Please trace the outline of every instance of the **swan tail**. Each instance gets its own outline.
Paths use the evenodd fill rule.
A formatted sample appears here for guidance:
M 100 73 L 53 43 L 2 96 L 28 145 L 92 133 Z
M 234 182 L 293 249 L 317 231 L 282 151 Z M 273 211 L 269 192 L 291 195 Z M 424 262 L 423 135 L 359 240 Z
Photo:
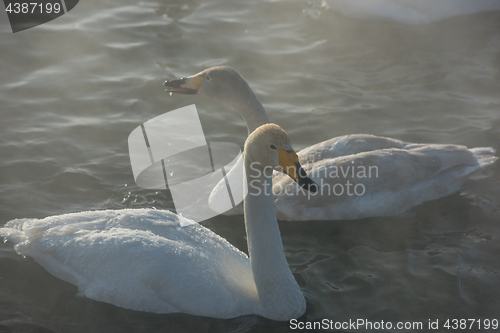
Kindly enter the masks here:
M 63 263 L 52 254 L 46 253 L 38 247 L 37 241 L 43 234 L 43 230 L 36 224 L 41 220 L 35 219 L 16 219 L 6 223 L 4 227 L 0 229 L 0 235 L 5 239 L 17 245 L 13 246 L 17 253 L 23 256 L 29 256 L 34 259 L 51 274 L 61 279 L 78 286 L 80 291 L 82 286 L 86 286 L 88 283 L 81 275 L 74 271 L 72 267 Z
M 499 158 L 495 156 L 496 151 L 494 148 L 488 147 L 477 147 L 479 148 L 474 148 L 470 149 L 477 161 L 479 165 L 479 168 L 483 168 L 487 166 L 492 165 Z
M 27 240 L 29 236 L 28 236 L 23 228 L 26 222 L 30 223 L 29 222 L 34 219 L 16 219 L 6 223 L 4 227 L 0 228 L 0 236 L 4 237 L 5 240 L 17 244 L 21 243 Z

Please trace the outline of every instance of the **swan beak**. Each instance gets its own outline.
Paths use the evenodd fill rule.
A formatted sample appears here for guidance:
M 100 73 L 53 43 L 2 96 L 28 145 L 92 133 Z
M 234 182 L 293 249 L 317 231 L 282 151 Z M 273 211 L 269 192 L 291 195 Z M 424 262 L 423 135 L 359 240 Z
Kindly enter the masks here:
M 168 92 L 184 94 L 197 94 L 199 87 L 204 79 L 204 76 L 192 76 L 190 77 L 172 80 L 168 80 L 164 82 L 164 86 L 167 87 L 166 91 Z
M 285 173 L 287 174 L 298 183 L 299 186 L 306 189 L 311 192 L 318 192 L 318 185 L 310 178 L 308 176 L 302 167 L 299 162 L 298 156 L 294 150 L 288 151 L 280 149 L 275 149 L 278 151 L 279 159 L 279 163 Z

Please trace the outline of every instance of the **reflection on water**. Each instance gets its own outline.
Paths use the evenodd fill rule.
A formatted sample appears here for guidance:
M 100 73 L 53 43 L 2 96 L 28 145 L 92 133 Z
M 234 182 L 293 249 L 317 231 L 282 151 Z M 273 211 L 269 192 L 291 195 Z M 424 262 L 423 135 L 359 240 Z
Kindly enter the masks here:
M 332 1 L 215 1 L 211 2 L 181 1 L 138 2 L 109 0 L 98 2 L 89 0 L 53 22 L 18 34 L 11 34 L 6 17 L 0 18 L 2 58 L 0 144 L 0 224 L 15 218 L 46 216 L 93 209 L 143 208 L 174 209 L 170 192 L 142 189 L 134 184 L 126 140 L 133 128 L 165 112 L 196 103 L 207 141 L 243 144 L 247 134 L 243 120 L 234 110 L 202 96 L 168 96 L 161 83 L 166 79 L 189 75 L 215 65 L 231 65 L 244 76 L 268 111 L 270 119 L 288 130 L 296 150 L 340 134 L 363 133 L 394 137 L 405 141 L 462 144 L 471 147 L 491 146 L 499 150 L 500 134 L 500 12 L 492 11 L 456 16 L 426 24 L 407 24 L 384 18 L 359 18 L 342 15 Z M 498 315 L 500 295 L 500 268 L 497 257 L 500 234 L 500 163 L 495 164 L 467 183 L 461 192 L 424 204 L 403 216 L 347 221 L 280 222 L 285 251 L 293 273 L 308 301 L 304 320 L 364 318 L 375 321 L 423 321 L 453 318 L 492 318 Z M 76 288 L 51 276 L 31 259 L 18 256 L 10 243 L 0 244 L 0 330 L 22 332 L 144 332 L 210 332 L 287 332 L 288 325 L 250 316 L 226 321 L 182 315 L 155 315 L 130 311 L 75 296 Z M 246 252 L 245 230 L 241 216 L 212 218 L 206 225 Z

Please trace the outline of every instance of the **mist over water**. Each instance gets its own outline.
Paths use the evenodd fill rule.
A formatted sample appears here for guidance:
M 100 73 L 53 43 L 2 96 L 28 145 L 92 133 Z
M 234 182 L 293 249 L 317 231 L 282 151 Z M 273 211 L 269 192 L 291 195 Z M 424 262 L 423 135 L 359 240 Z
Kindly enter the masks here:
M 235 110 L 203 96 L 166 94 L 163 80 L 188 76 L 214 65 L 230 65 L 243 75 L 266 108 L 270 119 L 289 133 L 296 151 L 335 136 L 359 133 L 381 135 L 411 142 L 462 144 L 471 147 L 492 147 L 500 151 L 500 12 L 490 9 L 441 19 L 434 14 L 424 22 L 405 21 L 405 16 L 356 13 L 359 3 L 342 12 L 337 1 L 145 1 L 83 0 L 69 13 L 43 26 L 12 34 L 5 14 L 0 14 L 0 44 L 2 65 L 0 80 L 0 225 L 16 218 L 37 218 L 85 210 L 136 208 L 175 209 L 169 191 L 141 189 L 134 183 L 126 141 L 131 131 L 150 118 L 187 105 L 196 104 L 207 141 L 235 143 L 242 147 L 247 134 L 245 123 Z M 457 318 L 498 319 L 500 304 L 500 163 L 495 164 L 468 181 L 460 192 L 420 205 L 402 216 L 345 221 L 279 222 L 287 260 L 308 302 L 304 321 L 364 319 L 376 322 L 424 322 Z M 76 296 L 77 288 L 52 276 L 33 260 L 17 255 L 11 243 L 0 243 L 0 332 L 289 332 L 289 323 L 278 323 L 254 316 L 221 320 L 183 315 L 156 315 L 131 311 Z M 247 251 L 243 216 L 218 216 L 205 225 L 242 250 Z

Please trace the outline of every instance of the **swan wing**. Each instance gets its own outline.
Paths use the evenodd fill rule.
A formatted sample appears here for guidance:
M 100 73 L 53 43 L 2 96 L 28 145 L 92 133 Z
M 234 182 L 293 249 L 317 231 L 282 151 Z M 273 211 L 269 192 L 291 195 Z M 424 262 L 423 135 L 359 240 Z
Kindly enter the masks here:
M 298 153 L 299 159 L 302 165 L 316 162 L 327 159 L 350 155 L 374 150 L 396 148 L 401 149 L 405 148 L 408 144 L 402 141 L 394 139 L 365 134 L 354 134 L 350 135 L 340 136 L 310 146 L 302 150 Z

